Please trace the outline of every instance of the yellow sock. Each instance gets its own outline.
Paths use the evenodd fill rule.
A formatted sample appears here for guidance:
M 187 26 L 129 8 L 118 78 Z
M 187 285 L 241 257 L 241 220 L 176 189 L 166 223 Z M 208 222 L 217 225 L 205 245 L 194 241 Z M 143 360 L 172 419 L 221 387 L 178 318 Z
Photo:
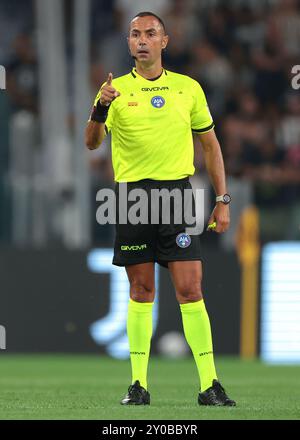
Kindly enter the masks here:
M 145 303 L 133 301 L 130 297 L 128 306 L 127 329 L 127 333 L 129 342 L 132 373 L 132 384 L 137 380 L 140 380 L 140 385 L 147 390 L 147 373 L 152 333 L 152 313 L 153 303 Z
M 196 302 L 192 302 L 184 304 L 180 304 L 180 309 L 181 309 L 184 332 L 187 341 L 191 349 L 197 366 L 202 392 L 212 386 L 212 381 L 217 378 L 214 362 L 212 340 L 210 322 L 203 299 Z

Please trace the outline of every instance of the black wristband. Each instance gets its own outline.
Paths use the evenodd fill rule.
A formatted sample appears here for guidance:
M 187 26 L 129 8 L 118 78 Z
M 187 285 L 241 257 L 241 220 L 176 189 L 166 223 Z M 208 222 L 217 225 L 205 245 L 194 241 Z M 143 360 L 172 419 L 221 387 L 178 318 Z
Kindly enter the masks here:
M 91 121 L 95 121 L 100 123 L 104 123 L 106 121 L 108 113 L 109 108 L 110 104 L 109 106 L 104 106 L 100 104 L 100 100 L 98 100 L 97 105 L 93 107 L 93 108 L 90 119 Z

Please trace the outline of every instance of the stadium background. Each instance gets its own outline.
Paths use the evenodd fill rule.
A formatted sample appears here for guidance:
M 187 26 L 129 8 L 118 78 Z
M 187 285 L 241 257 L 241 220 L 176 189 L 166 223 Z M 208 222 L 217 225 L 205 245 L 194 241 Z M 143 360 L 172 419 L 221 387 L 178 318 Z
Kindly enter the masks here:
M 190 75 L 201 83 L 207 96 L 224 156 L 229 190 L 233 197 L 231 229 L 224 235 L 203 233 L 204 271 L 204 294 L 212 325 L 216 355 L 230 355 L 246 360 L 261 360 L 267 363 L 299 363 L 300 359 L 300 249 L 300 90 L 293 78 L 292 68 L 300 63 L 300 6 L 298 0 L 163 0 L 159 1 L 47 0 L 0 0 L 0 64 L 6 69 L 6 88 L 0 91 L 0 292 L 1 360 L 13 353 L 96 353 L 100 358 L 107 354 L 113 359 L 128 360 L 128 349 L 125 331 L 126 305 L 129 290 L 121 270 L 110 265 L 114 231 L 111 225 L 98 226 L 96 222 L 96 194 L 99 189 L 113 186 L 109 138 L 99 150 L 91 152 L 84 148 L 83 135 L 93 98 L 110 70 L 115 77 L 127 73 L 133 64 L 127 49 L 126 36 L 129 21 L 138 11 L 151 10 L 164 18 L 170 40 L 162 61 L 165 68 Z M 179 309 L 167 270 L 157 268 L 157 296 L 152 354 L 186 358 L 190 353 L 183 339 Z M 204 167 L 199 142 L 195 137 L 195 176 L 191 179 L 194 187 L 206 188 L 206 220 L 213 205 L 213 196 Z

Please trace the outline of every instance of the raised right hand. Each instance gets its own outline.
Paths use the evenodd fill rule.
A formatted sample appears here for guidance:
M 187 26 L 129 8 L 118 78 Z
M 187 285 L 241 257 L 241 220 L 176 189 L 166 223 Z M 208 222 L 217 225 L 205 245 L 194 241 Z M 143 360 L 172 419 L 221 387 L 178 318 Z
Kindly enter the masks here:
M 101 105 L 106 106 L 110 105 L 113 100 L 120 96 L 120 92 L 119 92 L 114 88 L 113 88 L 111 84 L 112 84 L 113 74 L 109 73 L 107 80 L 105 84 L 101 89 L 100 102 Z

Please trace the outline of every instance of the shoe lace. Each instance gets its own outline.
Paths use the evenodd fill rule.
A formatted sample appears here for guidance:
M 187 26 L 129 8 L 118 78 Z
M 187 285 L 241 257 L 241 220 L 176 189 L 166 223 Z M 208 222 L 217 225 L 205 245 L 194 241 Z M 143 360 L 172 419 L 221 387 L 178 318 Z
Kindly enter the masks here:
M 215 382 L 214 387 L 215 388 L 222 394 L 227 397 L 226 392 L 222 385 L 218 382 Z
M 139 393 L 140 391 L 138 384 L 131 384 L 128 389 L 128 393 L 131 394 L 135 393 Z

